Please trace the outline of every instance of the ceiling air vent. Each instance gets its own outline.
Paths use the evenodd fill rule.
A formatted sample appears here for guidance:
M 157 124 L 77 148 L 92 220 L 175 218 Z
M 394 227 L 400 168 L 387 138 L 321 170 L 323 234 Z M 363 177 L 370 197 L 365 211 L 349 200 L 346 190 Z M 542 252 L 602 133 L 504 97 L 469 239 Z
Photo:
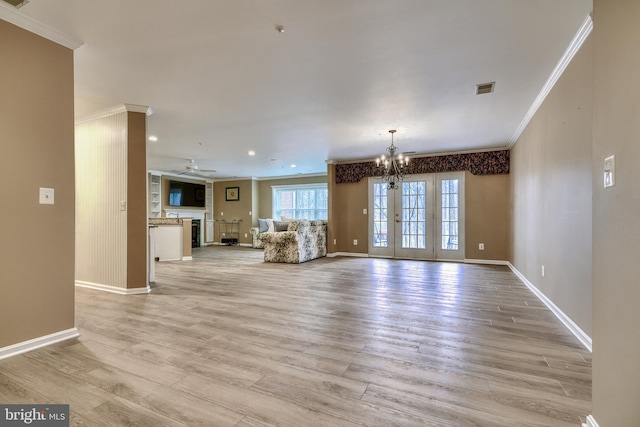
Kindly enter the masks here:
M 19 8 L 25 5 L 30 1 L 28 0 L 3 0 L 7 3 L 17 8 Z
M 489 82 L 491 83 L 487 83 L 477 84 L 476 93 L 476 95 L 491 93 L 494 91 L 495 83 L 496 82 Z

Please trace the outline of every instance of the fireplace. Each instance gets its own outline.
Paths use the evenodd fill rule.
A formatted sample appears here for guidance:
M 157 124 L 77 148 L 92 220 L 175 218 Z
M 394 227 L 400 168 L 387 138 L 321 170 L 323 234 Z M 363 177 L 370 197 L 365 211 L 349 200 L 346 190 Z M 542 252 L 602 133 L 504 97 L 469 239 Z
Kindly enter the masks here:
M 199 247 L 203 246 L 205 243 L 204 227 L 205 223 L 205 210 L 175 209 L 164 209 L 164 212 L 167 217 L 186 218 L 192 218 L 192 226 L 198 220 L 199 224 L 198 230 L 200 230 L 199 237 L 197 242 Z M 193 227 L 192 230 L 193 233 Z M 193 244 L 193 238 L 192 241 Z

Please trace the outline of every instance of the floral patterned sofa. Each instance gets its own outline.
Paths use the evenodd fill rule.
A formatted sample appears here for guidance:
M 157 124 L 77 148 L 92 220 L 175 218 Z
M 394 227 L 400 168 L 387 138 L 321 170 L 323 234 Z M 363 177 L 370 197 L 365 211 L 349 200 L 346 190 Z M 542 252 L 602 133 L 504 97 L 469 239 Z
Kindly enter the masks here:
M 289 222 L 287 231 L 264 232 L 259 234 L 259 238 L 264 246 L 264 262 L 300 263 L 326 256 L 327 252 L 327 221 L 319 221 L 294 220 Z
M 282 217 L 282 220 L 280 221 L 272 219 L 258 219 L 259 226 L 250 228 L 249 232 L 252 234 L 252 248 L 264 248 L 264 245 L 260 237 L 262 233 L 271 232 L 278 232 L 287 231 L 288 229 L 289 222 L 295 219 Z

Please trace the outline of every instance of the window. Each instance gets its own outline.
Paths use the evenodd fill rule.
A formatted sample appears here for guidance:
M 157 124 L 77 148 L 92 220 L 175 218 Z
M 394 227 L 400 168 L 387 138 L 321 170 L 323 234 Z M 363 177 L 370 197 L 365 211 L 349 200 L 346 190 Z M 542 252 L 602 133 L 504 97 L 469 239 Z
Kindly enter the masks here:
M 388 189 L 386 183 L 373 183 L 373 247 L 388 247 Z
M 427 188 L 426 181 L 411 181 L 402 183 L 402 202 L 401 206 L 402 212 L 402 248 L 419 249 L 426 249 L 426 237 L 427 233 L 426 224 L 426 210 Z
M 458 179 L 448 179 L 441 182 L 442 189 L 441 193 L 442 201 L 442 218 L 441 225 L 442 229 L 441 238 L 441 249 L 446 250 L 459 250 L 458 241 L 458 217 L 459 211 L 458 197 L 459 193 L 458 184 Z
M 326 220 L 328 217 L 328 195 L 327 184 L 302 184 L 304 185 L 281 186 L 272 186 L 273 200 L 273 218 L 285 217 L 289 218 L 315 220 Z

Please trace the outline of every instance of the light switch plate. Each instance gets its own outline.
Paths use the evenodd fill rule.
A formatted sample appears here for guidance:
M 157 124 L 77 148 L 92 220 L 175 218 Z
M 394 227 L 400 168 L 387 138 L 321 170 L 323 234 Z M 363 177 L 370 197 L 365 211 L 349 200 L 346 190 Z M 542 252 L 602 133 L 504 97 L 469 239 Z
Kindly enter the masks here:
M 604 177 L 603 175 L 604 180 L 603 185 L 604 183 L 604 188 L 607 188 L 615 186 L 615 156 L 613 155 L 604 159 Z
M 52 188 L 40 188 L 39 191 L 39 203 L 42 204 L 54 204 L 54 189 Z

